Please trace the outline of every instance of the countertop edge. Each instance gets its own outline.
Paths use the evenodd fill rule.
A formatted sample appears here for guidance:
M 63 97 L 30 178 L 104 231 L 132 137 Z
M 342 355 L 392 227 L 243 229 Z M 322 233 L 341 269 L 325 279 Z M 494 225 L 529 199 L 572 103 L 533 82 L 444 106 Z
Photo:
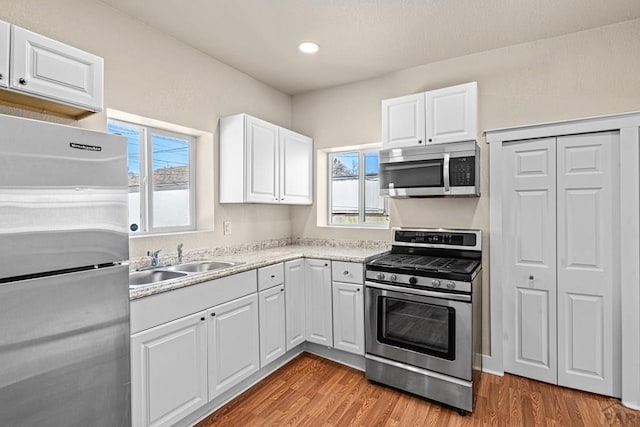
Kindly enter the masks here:
M 284 247 L 251 252 L 234 254 L 224 258 L 225 260 L 234 261 L 243 263 L 230 267 L 204 273 L 200 273 L 162 282 L 157 284 L 129 290 L 129 297 L 130 301 L 136 300 L 217 279 L 283 262 L 304 258 L 316 258 L 334 261 L 365 263 L 389 250 L 380 248 L 362 250 L 370 253 L 366 255 L 348 253 L 355 251 L 351 249 L 341 250 L 336 248 L 320 247 L 306 247 L 286 246 Z M 270 254 L 269 252 L 287 252 Z M 256 260 L 251 258 L 260 257 Z

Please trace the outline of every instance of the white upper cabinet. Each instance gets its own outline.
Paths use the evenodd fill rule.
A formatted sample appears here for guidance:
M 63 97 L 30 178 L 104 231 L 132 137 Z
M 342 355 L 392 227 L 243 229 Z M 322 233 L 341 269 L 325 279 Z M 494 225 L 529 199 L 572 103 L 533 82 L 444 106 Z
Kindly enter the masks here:
M 2 21 L 0 21 L 0 87 L 8 87 L 9 77 L 10 44 L 10 24 Z
M 432 144 L 476 140 L 477 136 L 477 82 L 473 82 L 426 92 L 426 129 L 427 143 Z
M 279 132 L 280 164 L 280 202 L 287 204 L 310 204 L 312 200 L 312 179 L 311 171 L 313 170 L 312 163 L 312 140 L 308 137 L 280 127 Z
M 103 111 L 103 74 L 104 64 L 102 58 L 46 37 L 13 25 L 11 31 L 11 58 L 10 87 L 14 90 L 77 106 L 93 111 Z
M 425 98 L 424 93 L 420 93 L 386 100 L 382 100 L 382 124 L 383 142 L 384 148 L 388 148 L 412 146 L 424 144 L 425 140 Z
M 312 204 L 312 139 L 246 114 L 238 114 L 220 119 L 220 203 L 227 203 Z
M 477 82 L 468 83 L 426 92 L 388 99 L 382 101 L 382 134 L 383 148 L 386 149 L 452 142 L 471 141 L 477 139 Z

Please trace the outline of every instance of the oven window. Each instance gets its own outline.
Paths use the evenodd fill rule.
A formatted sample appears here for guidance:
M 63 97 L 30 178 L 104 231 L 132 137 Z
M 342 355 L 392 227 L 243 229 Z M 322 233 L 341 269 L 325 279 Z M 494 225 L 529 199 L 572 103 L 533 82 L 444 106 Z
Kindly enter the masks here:
M 455 312 L 453 308 L 386 297 L 379 297 L 378 340 L 383 343 L 450 360 L 455 360 Z

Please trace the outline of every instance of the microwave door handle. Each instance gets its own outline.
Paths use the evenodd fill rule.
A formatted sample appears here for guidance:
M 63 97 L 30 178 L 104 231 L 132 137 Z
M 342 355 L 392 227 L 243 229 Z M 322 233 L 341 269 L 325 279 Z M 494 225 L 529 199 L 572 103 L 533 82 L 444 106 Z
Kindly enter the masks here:
M 445 152 L 444 157 L 443 172 L 444 190 L 445 194 L 450 192 L 450 181 L 449 170 L 450 154 Z

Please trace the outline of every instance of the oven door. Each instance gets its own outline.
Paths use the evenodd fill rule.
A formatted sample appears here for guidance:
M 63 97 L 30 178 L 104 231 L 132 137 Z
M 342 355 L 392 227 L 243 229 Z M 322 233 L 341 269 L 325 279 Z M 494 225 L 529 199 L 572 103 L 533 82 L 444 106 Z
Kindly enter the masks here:
M 365 341 L 366 353 L 447 375 L 470 381 L 472 380 L 472 314 L 471 297 L 468 295 L 404 288 L 367 281 L 365 297 Z

